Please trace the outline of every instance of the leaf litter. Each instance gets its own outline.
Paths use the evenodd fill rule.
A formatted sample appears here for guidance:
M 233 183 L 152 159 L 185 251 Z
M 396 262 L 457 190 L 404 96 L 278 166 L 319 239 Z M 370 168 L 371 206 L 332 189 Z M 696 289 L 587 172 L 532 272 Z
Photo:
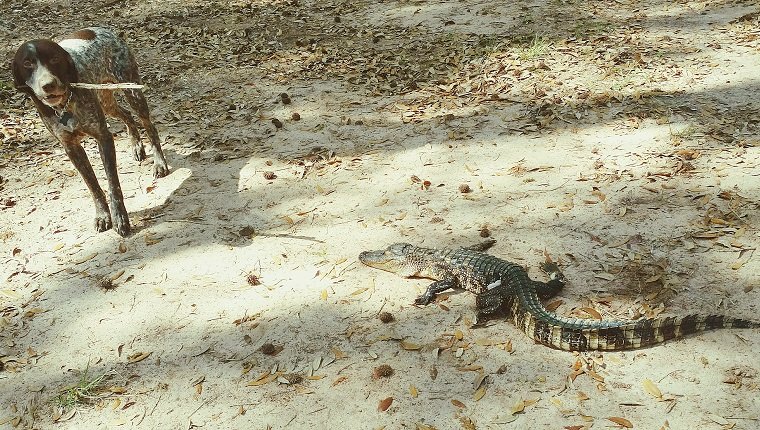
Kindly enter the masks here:
M 568 237 L 579 265 L 570 269 L 577 283 L 551 304 L 564 313 L 588 317 L 652 317 L 680 306 L 703 286 L 690 282 L 683 273 L 702 273 L 682 255 L 661 266 L 658 256 L 683 246 L 709 257 L 731 254 L 719 263 L 742 278 L 753 266 L 756 226 L 754 196 L 744 197 L 733 189 L 716 162 L 748 162 L 758 128 L 756 105 L 734 108 L 708 91 L 693 96 L 683 91 L 706 76 L 703 52 L 728 45 L 757 49 L 757 16 L 751 13 L 751 4 L 707 30 L 731 39 L 696 48 L 681 34 L 652 32 L 648 5 L 635 9 L 616 1 L 579 9 L 569 4 L 535 5 L 516 13 L 499 5 L 472 7 L 479 15 L 454 14 L 438 20 L 443 31 L 429 31 L 425 3 L 410 4 L 412 27 L 399 18 L 369 26 L 373 9 L 362 2 L 330 2 L 321 6 L 310 2 L 278 1 L 274 2 L 193 3 L 173 10 L 171 2 L 142 10 L 141 2 L 127 2 L 116 7 L 85 6 L 89 14 L 106 23 L 119 11 L 121 30 L 142 55 L 166 60 L 141 62 L 145 80 L 151 84 L 157 121 L 179 150 L 219 151 L 217 163 L 234 163 L 235 157 L 267 150 L 268 142 L 302 126 L 319 133 L 368 127 L 372 123 L 334 104 L 335 120 L 314 122 L 298 83 L 332 79 L 362 95 L 354 106 L 381 98 L 388 104 L 374 109 L 394 115 L 399 122 L 422 127 L 409 134 L 423 133 L 427 119 L 436 118 L 452 146 L 476 139 L 488 123 L 464 123 L 470 117 L 497 121 L 505 141 L 522 135 L 552 139 L 555 131 L 565 126 L 583 134 L 585 125 L 602 120 L 613 122 L 618 138 L 653 123 L 666 126 L 681 119 L 695 125 L 670 133 L 662 147 L 646 152 L 633 149 L 624 157 L 602 150 L 597 164 L 577 168 L 579 189 L 562 190 L 549 204 L 536 204 L 525 192 L 526 207 L 516 210 L 511 222 L 492 217 L 505 208 L 488 209 L 489 227 L 459 225 L 455 214 L 431 213 L 423 237 L 444 237 L 456 228 L 498 236 L 503 223 L 525 233 L 521 211 L 545 210 L 563 222 L 588 209 L 605 224 L 550 226 Z M 435 338 L 403 331 L 411 318 L 432 318 L 431 308 L 409 309 L 399 305 L 392 309 L 402 340 L 390 350 L 378 348 L 375 360 L 408 355 L 421 360 L 433 380 L 449 381 L 451 369 L 506 360 L 509 375 L 527 374 L 555 381 L 562 368 L 524 369 L 512 360 L 537 351 L 500 323 L 487 334 L 456 328 L 430 353 Z M 331 175 L 367 162 L 363 152 L 355 163 L 343 150 L 310 143 L 295 150 L 276 153 L 287 170 L 262 166 L 257 179 L 271 178 L 273 188 L 290 179 L 324 181 L 312 186 L 321 197 L 342 195 Z M 52 148 L 44 131 L 17 102 L 21 99 L 0 85 L 0 95 L 15 106 L 2 120 L 3 158 L 28 163 L 27 147 Z M 360 369 L 366 350 L 351 341 L 300 357 L 313 372 L 324 371 L 333 388 L 355 393 L 351 367 L 343 375 L 325 362 L 331 360 Z M 504 160 L 496 170 L 478 161 L 478 173 L 487 183 L 489 175 L 517 176 L 537 185 L 546 177 L 566 174 L 567 165 L 537 158 Z M 613 354 L 579 357 L 571 369 L 572 382 L 583 385 L 583 404 L 594 405 L 596 391 L 619 382 L 604 371 Z M 463 194 L 482 193 L 467 177 L 442 179 L 438 172 L 418 170 L 412 184 L 436 203 L 437 193 Z M 9 295 L 12 309 L 0 306 L 11 327 L 40 324 L 60 309 L 47 305 L 17 306 L 26 291 L 13 283 Z M 666 238 L 637 224 L 645 216 L 656 218 L 671 200 L 700 212 Z M 455 384 L 451 395 L 470 401 L 501 394 L 503 373 L 477 372 Z M 261 371 L 299 348 L 277 337 L 283 344 L 276 357 L 255 353 L 263 360 L 247 367 L 257 379 L 292 387 L 290 365 Z M 70 254 L 65 263 L 95 273 L 113 273 L 106 251 L 82 246 L 83 252 Z M 118 252 L 133 259 L 142 249 L 168 246 L 172 236 L 146 230 L 138 240 L 119 241 Z M 605 242 L 603 229 L 621 219 L 640 229 L 642 244 Z M 359 278 L 350 290 L 318 287 L 305 293 L 328 306 L 330 297 L 365 297 L 370 289 Z M 18 371 L 45 353 L 14 355 L 20 341 L 0 351 L 4 371 Z M 468 29 L 468 18 L 487 28 L 492 19 L 515 20 L 515 28 L 496 34 Z M 12 14 L 40 23 L 46 35 L 59 28 L 48 21 L 51 14 L 29 5 L 29 14 Z M 690 193 L 673 183 L 701 178 L 708 172 L 718 185 Z M 386 227 L 413 230 L 414 208 L 392 214 Z M 671 5 L 674 19 L 681 13 L 714 13 L 717 6 L 707 4 Z M 295 231 L 312 221 L 297 207 L 281 219 Z M 241 309 L 234 324 L 246 330 L 282 319 L 248 319 Z M 49 186 L 79 180 L 68 165 L 60 174 L 48 174 Z M 379 208 L 395 207 L 397 197 L 390 192 L 380 200 L 367 196 Z M 655 383 L 643 382 L 644 394 L 655 401 L 664 397 Z M 20 210 L 24 200 L 15 196 L 0 206 L 1 213 Z M 35 250 L 21 245 L 5 254 L 14 260 L 34 254 Z M 473 414 L 473 418 L 455 417 L 465 429 L 487 420 Z M 218 76 L 235 79 L 227 68 L 234 67 L 243 81 L 227 87 Z M 40 280 L 19 269 L 13 277 L 31 285 Z M 529 404 L 517 402 L 520 418 L 534 418 Z M 572 230 L 586 228 L 599 239 L 586 242 Z M 624 428 L 640 421 L 612 416 L 609 421 Z M 459 312 L 461 301 L 438 306 L 440 312 Z M 137 364 L 152 353 L 133 352 L 126 361 Z M 69 243 L 57 240 L 44 250 L 66 251 Z M 595 273 L 594 287 L 584 290 L 584 273 Z M 752 379 L 743 371 L 729 385 L 738 386 Z M 392 396 L 383 411 L 403 414 L 406 404 L 391 408 Z M 429 394 L 428 385 L 418 391 L 418 400 Z M 148 186 L 145 194 L 158 194 L 162 189 Z M 723 426 L 729 421 L 715 415 L 713 421 Z M 386 396 L 375 392 L 367 398 L 375 401 Z M 346 313 L 345 322 L 364 317 Z M 260 341 L 252 333 L 246 347 Z M 237 280 L 255 286 L 256 278 Z M 355 147 L 371 146 L 362 138 Z M 172 294 L 165 285 L 161 297 Z M 341 339 L 340 329 L 329 335 Z

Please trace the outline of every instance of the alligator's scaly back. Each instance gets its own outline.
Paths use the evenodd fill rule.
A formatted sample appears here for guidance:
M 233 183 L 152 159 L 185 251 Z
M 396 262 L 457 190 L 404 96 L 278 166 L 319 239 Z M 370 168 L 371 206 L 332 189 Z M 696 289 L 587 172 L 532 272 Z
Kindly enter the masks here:
M 437 280 L 414 302 L 423 305 L 433 300 L 436 294 L 450 288 L 462 288 L 475 293 L 479 320 L 503 313 L 522 331 L 537 342 L 554 348 L 571 351 L 596 350 L 623 350 L 649 346 L 702 331 L 723 328 L 760 328 L 760 322 L 717 315 L 702 316 L 696 315 L 627 321 L 591 320 L 568 318 L 547 310 L 539 299 L 554 296 L 564 286 L 564 278 L 557 268 L 549 273 L 551 280 L 547 283 L 531 280 L 523 267 L 475 250 L 477 247 L 440 250 L 418 247 L 404 243 L 397 243 L 383 250 L 362 252 L 359 257 L 360 261 L 367 265 L 408 277 L 413 276 L 426 277 Z

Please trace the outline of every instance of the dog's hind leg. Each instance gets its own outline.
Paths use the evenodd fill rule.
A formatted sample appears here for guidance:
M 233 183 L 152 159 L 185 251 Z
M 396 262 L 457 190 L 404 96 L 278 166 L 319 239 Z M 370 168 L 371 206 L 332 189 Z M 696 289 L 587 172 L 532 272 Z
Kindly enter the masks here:
M 124 95 L 128 103 L 137 114 L 148 135 L 153 150 L 154 162 L 154 177 L 159 178 L 165 176 L 170 172 L 162 150 L 158 133 L 154 125 L 151 120 L 149 108 L 146 99 L 140 90 L 136 89 L 128 89 L 124 91 Z
M 131 142 L 131 146 L 134 159 L 141 162 L 146 156 L 145 150 L 140 138 L 140 133 L 136 122 L 128 110 L 119 105 L 112 90 L 100 90 L 97 94 L 105 115 L 121 120 L 127 127 Z

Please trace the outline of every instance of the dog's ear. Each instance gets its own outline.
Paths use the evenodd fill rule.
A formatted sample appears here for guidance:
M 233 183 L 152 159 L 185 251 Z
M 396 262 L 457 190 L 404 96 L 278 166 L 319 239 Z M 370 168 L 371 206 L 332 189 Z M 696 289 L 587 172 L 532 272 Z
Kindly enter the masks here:
M 56 67 L 51 67 L 54 73 L 65 83 L 72 83 L 79 82 L 78 73 L 73 59 L 69 53 L 59 46 L 58 47 L 59 62 Z
M 45 39 L 34 41 L 37 58 L 64 84 L 78 82 L 78 73 L 73 59 L 70 54 L 57 43 L 51 40 Z
M 31 69 L 24 68 L 24 61 L 29 61 L 30 53 L 30 48 L 28 43 L 24 43 L 17 51 L 11 63 L 11 66 L 15 89 L 28 94 L 32 94 L 32 90 L 26 83 L 31 74 Z

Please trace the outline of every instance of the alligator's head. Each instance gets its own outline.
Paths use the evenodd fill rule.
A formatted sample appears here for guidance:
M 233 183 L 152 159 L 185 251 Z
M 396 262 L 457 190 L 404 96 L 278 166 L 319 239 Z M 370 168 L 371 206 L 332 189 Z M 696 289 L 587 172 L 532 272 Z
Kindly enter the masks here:
M 371 267 L 376 268 L 397 274 L 404 277 L 419 276 L 423 268 L 419 257 L 416 252 L 421 249 L 408 243 L 395 243 L 382 250 L 360 252 L 359 259 L 362 263 Z

